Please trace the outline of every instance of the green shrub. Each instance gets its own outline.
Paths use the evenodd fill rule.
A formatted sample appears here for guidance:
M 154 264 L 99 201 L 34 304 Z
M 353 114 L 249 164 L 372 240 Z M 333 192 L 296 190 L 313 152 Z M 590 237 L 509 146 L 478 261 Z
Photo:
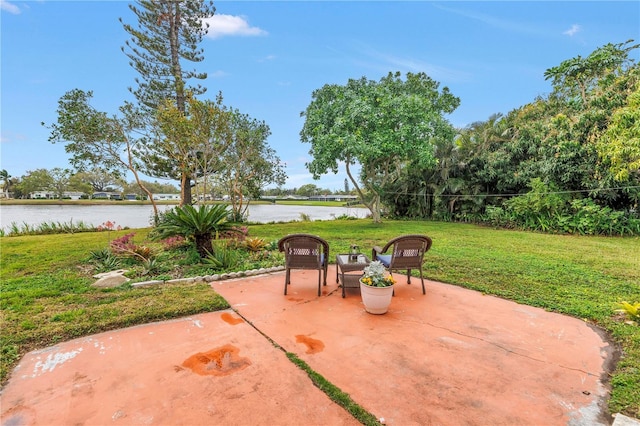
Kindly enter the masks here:
M 196 248 L 201 258 L 204 258 L 213 251 L 212 242 L 213 237 L 223 232 L 231 231 L 233 228 L 233 223 L 228 221 L 229 211 L 227 205 L 221 204 L 216 205 L 202 205 L 197 208 L 189 205 L 178 207 L 168 211 L 161 217 L 158 224 L 151 234 L 152 238 L 160 240 L 176 236 L 182 236 L 188 239 L 195 241 Z
M 239 265 L 240 257 L 237 251 L 227 246 L 227 243 L 217 243 L 213 248 L 202 261 L 204 263 L 211 266 L 214 270 L 233 269 Z

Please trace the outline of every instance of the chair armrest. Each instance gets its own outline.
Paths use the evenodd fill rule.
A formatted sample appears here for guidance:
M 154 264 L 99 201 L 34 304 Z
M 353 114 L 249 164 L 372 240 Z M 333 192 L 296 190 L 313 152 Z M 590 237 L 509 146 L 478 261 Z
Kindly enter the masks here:
M 382 250 L 380 246 L 374 246 L 372 250 L 372 256 L 371 260 L 373 261 L 376 259 L 377 255 L 382 253 Z

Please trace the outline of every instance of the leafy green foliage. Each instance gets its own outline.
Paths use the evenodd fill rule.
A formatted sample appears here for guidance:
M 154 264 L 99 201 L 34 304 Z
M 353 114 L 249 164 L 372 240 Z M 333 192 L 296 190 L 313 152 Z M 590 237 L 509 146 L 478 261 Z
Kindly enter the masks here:
M 548 69 L 544 75 L 546 79 L 551 79 L 555 91 L 570 96 L 579 96 L 582 103 L 587 101 L 588 93 L 594 91 L 601 79 L 611 77 L 613 73 L 621 69 L 622 65 L 629 61 L 628 54 L 631 50 L 638 48 L 639 44 L 632 45 L 633 40 L 629 40 L 624 43 L 615 44 L 609 43 L 597 49 L 584 59 L 580 56 L 563 61 L 559 66 Z
M 32 225 L 25 223 L 21 225 L 16 223 L 11 223 L 6 234 L 8 236 L 31 235 L 42 235 L 66 233 L 93 232 L 100 229 L 80 221 L 74 222 L 71 220 L 68 222 L 43 222 L 37 225 Z
M 363 273 L 361 280 L 364 284 L 375 287 L 387 287 L 391 286 L 395 284 L 395 280 L 387 271 L 383 264 L 379 261 L 372 261 L 369 265 L 364 268 Z
M 216 244 L 215 249 L 206 256 L 202 261 L 204 264 L 212 266 L 216 270 L 233 270 L 239 266 L 239 256 L 236 250 L 229 247 L 225 244 Z
M 230 133 L 229 120 L 231 115 L 222 104 L 222 98 L 220 94 L 215 101 L 208 100 L 200 101 L 191 96 L 187 96 L 181 105 L 177 105 L 173 97 L 160 103 L 156 118 L 160 133 L 145 148 L 145 157 L 150 159 L 148 163 L 149 167 L 158 170 L 167 170 L 171 173 L 176 173 L 173 169 L 178 168 L 184 177 L 198 174 L 201 181 L 196 188 L 203 194 L 211 194 L 211 176 L 215 171 L 224 170 L 228 166 L 221 161 L 221 157 L 229 145 Z M 182 205 L 191 204 L 183 201 Z M 148 172 L 154 173 L 153 169 Z
M 144 133 L 148 126 L 147 119 L 131 103 L 126 102 L 120 108 L 120 116 L 110 116 L 105 112 L 95 109 L 90 102 L 93 96 L 91 91 L 86 92 L 79 89 L 74 89 L 64 94 L 58 102 L 57 116 L 57 122 L 50 126 L 51 133 L 48 140 L 53 143 L 65 143 L 65 151 L 71 154 L 70 163 L 78 169 L 99 168 L 118 178 L 122 176 L 125 170 L 131 171 L 140 188 L 151 200 L 155 216 L 158 215 L 157 207 L 150 191 L 145 187 L 140 178 L 138 171 L 144 162 L 140 162 L 134 154 L 139 152 L 143 139 L 140 135 Z
M 286 175 L 283 164 L 273 148 L 267 144 L 267 140 L 271 133 L 269 126 L 264 122 L 253 118 L 236 110 L 230 110 L 229 131 L 226 147 L 220 156 L 224 166 L 215 177 L 223 192 L 229 194 L 231 207 L 235 221 L 240 222 L 245 221 L 250 200 L 259 198 L 262 187 L 270 184 L 283 185 L 286 179 Z
M 152 236 L 155 240 L 160 240 L 175 236 L 181 236 L 194 241 L 201 258 L 205 258 L 208 254 L 213 252 L 212 241 L 213 237 L 221 233 L 232 231 L 234 224 L 226 219 L 229 213 L 227 205 L 222 204 L 214 205 L 200 205 L 198 208 L 188 205 L 177 207 L 165 213 L 154 230 Z
M 610 165 L 610 171 L 617 181 L 637 181 L 637 176 L 640 171 L 640 84 L 633 93 L 628 97 L 627 104 L 617 109 L 613 112 L 609 126 L 603 136 L 597 143 L 598 152 Z M 636 174 L 636 179 L 632 178 Z
M 433 143 L 437 140 L 453 140 L 454 130 L 443 116 L 456 110 L 460 100 L 450 93 L 447 87 L 439 91 L 439 83 L 422 73 L 407 73 L 405 80 L 399 72 L 389 74 L 376 82 L 365 78 L 351 79 L 344 86 L 328 84 L 313 92 L 312 101 L 302 114 L 306 121 L 300 134 L 302 142 L 311 144 L 310 153 L 314 160 L 306 165 L 315 178 L 330 171 L 337 173 L 339 162 L 344 162 L 347 173 L 362 201 L 371 211 L 374 222 L 379 222 L 381 213 L 380 198 L 385 186 L 395 179 L 407 167 L 427 167 L 435 164 Z M 350 167 L 355 164 L 361 164 L 359 179 L 354 179 Z M 359 180 L 365 188 L 360 188 Z
M 90 254 L 91 260 L 95 263 L 96 271 L 98 273 L 116 270 L 120 268 L 121 265 L 120 260 L 110 249 L 104 248 L 103 249 L 91 251 Z
M 202 20 L 213 16 L 215 9 L 211 1 L 192 1 L 176 2 L 164 0 L 158 1 L 142 0 L 136 5 L 129 5 L 130 10 L 137 16 L 137 27 L 122 22 L 124 30 L 132 36 L 123 50 L 131 62 L 132 67 L 141 75 L 136 81 L 139 87 L 132 91 L 140 104 L 153 111 L 166 99 L 177 97 L 180 108 L 189 91 L 196 95 L 204 93 L 206 89 L 199 86 L 188 87 L 185 83 L 192 78 L 204 80 L 208 74 L 185 69 L 183 61 L 196 62 L 203 61 L 202 51 L 197 47 L 207 33 L 208 25 L 203 25 Z
M 390 216 L 480 222 L 488 221 L 494 225 L 546 231 L 591 234 L 626 235 L 637 232 L 638 206 L 640 199 L 640 174 L 638 170 L 640 132 L 638 110 L 640 82 L 640 68 L 629 53 L 640 46 L 629 41 L 621 44 L 609 44 L 597 49 L 586 58 L 578 56 L 548 70 L 545 76 L 552 81 L 554 92 L 504 114 L 495 114 L 485 121 L 474 123 L 460 130 L 455 140 L 435 140 L 433 153 L 438 162 L 426 167 L 417 163 L 402 170 L 395 180 L 383 187 L 382 198 Z
M 578 198 L 571 200 L 561 194 L 554 192 L 539 180 L 532 180 L 532 191 L 524 195 L 512 198 L 499 207 L 488 206 L 481 220 L 495 226 L 553 233 L 561 233 L 587 235 L 640 235 L 640 217 L 621 211 L 614 211 L 610 208 L 597 205 L 591 198 Z

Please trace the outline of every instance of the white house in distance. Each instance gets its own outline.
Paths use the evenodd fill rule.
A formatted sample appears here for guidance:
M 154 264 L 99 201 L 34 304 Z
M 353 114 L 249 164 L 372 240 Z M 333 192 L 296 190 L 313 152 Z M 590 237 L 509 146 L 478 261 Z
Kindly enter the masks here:
M 58 198 L 57 194 L 51 191 L 34 191 L 29 194 L 30 199 L 56 199 Z M 61 195 L 65 199 L 78 200 L 82 197 L 83 193 L 79 192 L 66 191 Z
M 141 197 L 135 194 L 124 194 L 117 192 L 100 191 L 92 193 L 90 197 L 91 199 L 104 200 L 120 200 L 135 201 L 140 199 L 147 200 L 146 196 Z M 29 194 L 29 199 L 45 199 L 49 200 L 58 198 L 57 194 L 54 191 L 34 191 Z M 179 193 L 177 194 L 153 194 L 154 200 L 169 201 L 180 201 L 181 197 Z M 86 199 L 87 194 L 81 192 L 65 191 L 62 195 L 63 199 L 80 200 L 84 195 Z

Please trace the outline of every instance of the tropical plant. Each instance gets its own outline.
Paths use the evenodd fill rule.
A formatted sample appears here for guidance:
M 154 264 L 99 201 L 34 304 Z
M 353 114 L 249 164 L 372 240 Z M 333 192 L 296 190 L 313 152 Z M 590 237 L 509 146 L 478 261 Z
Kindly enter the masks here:
M 628 319 L 638 324 L 640 323 L 640 302 L 636 302 L 632 304 L 623 300 L 620 304 L 620 308 L 617 312 L 624 313 L 628 318 Z
M 92 251 L 90 252 L 91 260 L 95 263 L 95 267 L 97 272 L 101 272 L 112 271 L 120 268 L 120 260 L 110 249 L 104 248 L 104 249 Z
M 379 261 L 373 261 L 368 265 L 364 268 L 364 272 L 361 278 L 361 282 L 367 285 L 377 287 L 388 287 L 394 285 L 395 281 L 393 277 L 387 273 L 386 269 L 383 264 Z
M 257 252 L 263 250 L 267 247 L 268 244 L 265 239 L 261 238 L 253 237 L 249 237 L 244 240 L 244 245 L 246 249 L 252 252 Z
M 202 259 L 203 263 L 209 265 L 215 269 L 218 270 L 226 269 L 227 270 L 235 268 L 239 264 L 240 260 L 238 252 L 225 244 L 221 244 L 216 247 L 216 249 L 210 252 Z
M 227 220 L 229 213 L 228 206 L 224 204 L 217 204 L 215 205 L 201 205 L 197 208 L 190 205 L 186 205 L 169 210 L 163 216 L 151 235 L 154 240 L 160 240 L 179 235 L 194 241 L 198 252 L 201 258 L 205 258 L 208 254 L 213 253 L 212 239 L 222 233 L 233 231 L 234 223 Z

